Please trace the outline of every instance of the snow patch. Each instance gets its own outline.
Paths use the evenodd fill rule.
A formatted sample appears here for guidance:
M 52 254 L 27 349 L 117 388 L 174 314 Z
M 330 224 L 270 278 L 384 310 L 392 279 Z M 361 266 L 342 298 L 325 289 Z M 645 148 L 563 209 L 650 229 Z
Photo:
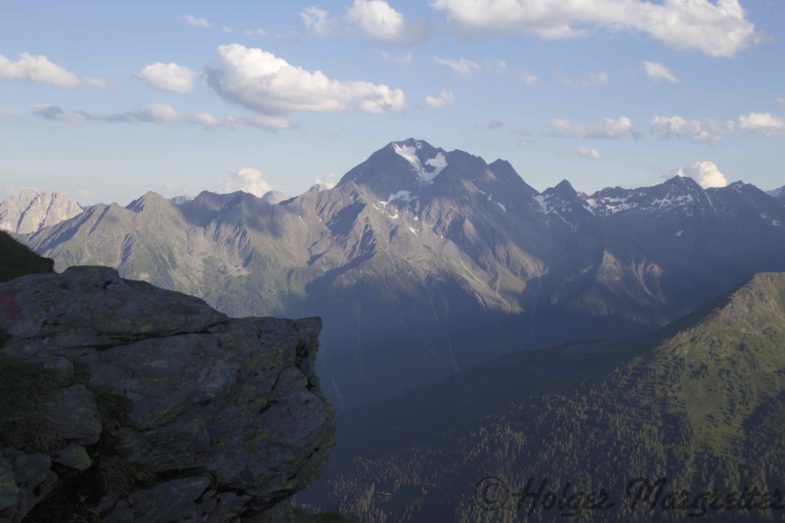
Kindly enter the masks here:
M 416 149 L 414 147 L 405 145 L 393 144 L 394 149 L 395 153 L 405 159 L 418 174 L 423 170 L 422 166 L 420 161 L 416 153 Z
M 423 176 L 426 182 L 430 182 L 437 176 L 446 168 L 448 164 L 446 158 L 442 152 L 439 152 L 435 157 L 430 159 L 426 161 L 426 165 L 431 167 L 434 169 L 430 172 L 424 172 Z
M 394 152 L 406 160 L 409 164 L 414 172 L 419 176 L 421 183 L 430 183 L 447 167 L 448 163 L 446 157 L 442 152 L 438 152 L 435 157 L 425 161 L 424 166 L 416 152 L 422 148 L 422 143 L 417 142 L 416 146 L 404 145 L 393 143 Z
M 386 204 L 394 201 L 399 200 L 407 202 L 416 199 L 417 197 L 412 195 L 411 191 L 401 190 L 395 193 L 391 194 L 387 202 L 383 202 Z
M 503 204 L 499 202 L 494 202 L 506 213 L 507 211 L 506 206 Z

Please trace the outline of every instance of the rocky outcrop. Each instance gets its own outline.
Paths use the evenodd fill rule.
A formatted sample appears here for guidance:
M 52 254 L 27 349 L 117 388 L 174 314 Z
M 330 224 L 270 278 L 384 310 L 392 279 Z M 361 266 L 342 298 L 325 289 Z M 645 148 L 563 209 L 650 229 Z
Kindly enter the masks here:
M 271 318 L 229 319 L 199 299 L 120 278 L 114 270 L 101 267 L 73 267 L 60 274 L 32 274 L 0 285 L 0 328 L 11 337 L 0 350 L 0 378 L 26 379 L 30 385 L 20 392 L 14 387 L 0 399 L 0 421 L 15 430 L 0 431 L 0 522 L 67 520 L 72 513 L 88 521 L 125 522 L 222 521 L 280 521 L 286 511 L 283 501 L 312 482 L 320 472 L 334 441 L 333 409 L 321 394 L 313 368 L 321 325 L 320 319 L 286 320 Z
M 55 225 L 82 213 L 84 208 L 64 194 L 57 192 L 42 192 L 26 189 L 18 194 L 0 202 L 0 229 L 18 234 L 32 234 L 44 227 Z

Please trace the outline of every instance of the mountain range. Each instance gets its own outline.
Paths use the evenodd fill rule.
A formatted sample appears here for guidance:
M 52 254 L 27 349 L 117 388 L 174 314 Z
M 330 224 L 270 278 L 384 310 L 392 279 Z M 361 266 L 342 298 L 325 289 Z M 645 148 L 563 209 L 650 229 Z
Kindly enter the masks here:
M 44 227 L 51 226 L 71 218 L 81 213 L 83 209 L 80 205 L 63 193 L 57 192 L 38 192 L 30 189 L 26 189 L 13 196 L 0 201 L 0 230 L 18 234 L 28 234 L 36 232 Z
M 717 294 L 728 291 L 760 271 L 785 271 L 785 206 L 778 199 L 749 184 L 737 182 L 723 188 L 703 189 L 689 177 L 674 177 L 656 186 L 633 189 L 608 188 L 591 195 L 576 192 L 567 180 L 541 193 L 528 185 L 506 160 L 486 161 L 461 150 L 447 151 L 419 139 L 390 143 L 348 172 L 332 190 L 319 187 L 280 202 L 240 192 L 231 194 L 202 193 L 192 199 L 169 200 L 151 192 L 125 206 L 97 204 L 58 224 L 17 237 L 37 252 L 54 260 L 58 271 L 73 265 L 98 264 L 118 268 L 122 276 L 198 296 L 229 315 L 323 316 L 325 323 L 317 368 L 327 396 L 342 410 L 369 403 L 439 380 L 472 365 L 504 354 L 579 339 L 612 339 L 650 332 L 696 309 Z
M 337 448 L 319 482 L 298 499 L 300 503 L 315 507 L 336 509 L 369 523 L 447 521 L 470 523 L 509 521 L 588 521 L 592 522 L 675 521 L 782 521 L 785 514 L 785 448 L 782 444 L 785 405 L 785 274 L 758 274 L 748 282 L 654 334 L 620 342 L 583 342 L 504 356 L 473 367 L 442 382 L 372 406 L 342 414 L 338 420 Z M 602 489 L 608 494 L 607 503 L 599 504 Z M 586 493 L 597 493 L 591 502 Z

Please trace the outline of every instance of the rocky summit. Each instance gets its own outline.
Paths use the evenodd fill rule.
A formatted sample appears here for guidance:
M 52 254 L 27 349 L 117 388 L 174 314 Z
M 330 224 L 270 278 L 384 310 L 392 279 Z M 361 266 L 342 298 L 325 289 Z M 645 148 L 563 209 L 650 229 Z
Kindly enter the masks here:
M 32 274 L 0 284 L 0 328 L 7 338 L 0 350 L 0 522 L 41 521 L 167 522 L 180 521 L 286 521 L 287 498 L 313 482 L 325 463 L 334 438 L 334 410 L 322 395 L 313 368 L 321 325 L 320 319 L 286 320 L 271 318 L 229 319 L 199 299 L 154 287 L 147 283 L 121 279 L 115 270 L 99 267 L 73 267 L 60 274 Z
M 18 234 L 28 234 L 36 232 L 44 227 L 52 226 L 83 213 L 83 208 L 76 202 L 63 193 L 57 192 L 39 192 L 29 189 L 25 189 L 14 195 L 0 201 L 0 230 Z

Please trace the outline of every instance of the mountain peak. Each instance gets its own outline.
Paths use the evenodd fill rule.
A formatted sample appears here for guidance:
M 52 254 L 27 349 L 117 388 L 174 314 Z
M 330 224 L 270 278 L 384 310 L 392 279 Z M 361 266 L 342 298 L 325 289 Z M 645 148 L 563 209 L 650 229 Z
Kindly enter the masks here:
M 696 189 L 702 190 L 702 189 L 698 182 L 691 177 L 687 176 L 676 175 L 665 181 L 663 185 L 671 187 L 680 187 L 690 189 Z
M 416 192 L 433 181 L 447 165 L 447 153 L 443 149 L 434 147 L 426 141 L 411 138 L 401 141 L 393 141 L 371 155 L 367 160 L 350 170 L 341 180 L 338 185 L 352 182 L 371 190 L 378 198 L 385 199 L 390 195 L 401 191 Z
M 159 208 L 162 206 L 169 206 L 170 202 L 161 195 L 153 191 L 149 191 L 141 197 L 129 203 L 126 207 L 126 209 L 137 213 L 153 207 Z
M 563 179 L 560 183 L 556 185 L 554 189 L 559 192 L 564 193 L 573 194 L 577 194 L 573 187 L 567 179 Z
M 4 230 L 19 234 L 29 234 L 34 233 L 44 227 L 52 226 L 71 218 L 83 212 L 83 208 L 76 202 L 63 193 L 59 192 L 38 191 L 30 189 L 25 189 L 16 194 L 0 202 L 0 230 Z

